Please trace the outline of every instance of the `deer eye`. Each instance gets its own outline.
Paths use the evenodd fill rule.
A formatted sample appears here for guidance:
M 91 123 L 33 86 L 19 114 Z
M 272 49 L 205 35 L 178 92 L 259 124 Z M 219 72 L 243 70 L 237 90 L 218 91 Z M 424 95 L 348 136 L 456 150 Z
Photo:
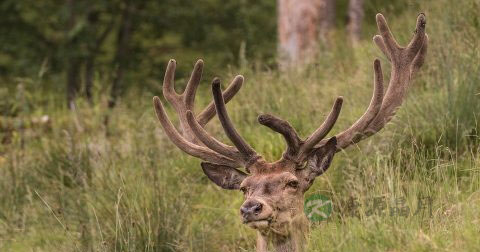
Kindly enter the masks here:
M 288 187 L 295 188 L 295 189 L 298 188 L 298 183 L 299 185 L 298 181 L 292 180 L 294 181 L 289 181 L 287 184 Z
M 247 193 L 247 188 L 245 187 L 241 187 L 240 190 L 241 191 L 245 194 Z

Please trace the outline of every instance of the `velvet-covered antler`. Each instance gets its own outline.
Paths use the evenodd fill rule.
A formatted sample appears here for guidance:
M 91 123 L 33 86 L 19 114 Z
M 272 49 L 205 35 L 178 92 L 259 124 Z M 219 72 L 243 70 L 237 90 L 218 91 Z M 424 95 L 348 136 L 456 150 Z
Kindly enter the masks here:
M 174 89 L 174 76 L 176 65 L 175 60 L 170 60 L 168 64 L 164 80 L 163 90 L 163 94 L 165 98 L 174 108 L 179 118 L 181 133 L 177 131 L 169 119 L 159 97 L 155 96 L 153 100 L 156 113 L 161 124 L 170 140 L 179 148 L 188 154 L 206 161 L 217 164 L 226 165 L 234 167 L 238 167 L 243 165 L 243 161 L 236 155 L 226 155 L 230 153 L 224 152 L 223 154 L 208 148 L 202 145 L 201 141 L 191 128 L 188 122 L 188 111 L 193 111 L 194 107 L 194 102 L 196 91 L 201 79 L 203 68 L 203 60 L 198 60 L 194 68 L 185 90 L 181 95 L 177 94 Z M 239 90 L 243 83 L 243 76 L 237 75 L 227 89 L 222 93 L 222 97 L 227 103 Z M 202 128 L 215 116 L 216 112 L 214 103 L 212 101 L 197 117 L 199 127 Z M 227 147 L 222 144 L 221 147 Z
M 384 95 L 383 75 L 380 62 L 377 58 L 373 63 L 374 75 L 374 86 L 372 98 L 370 104 L 365 112 L 352 126 L 335 136 L 337 143 L 337 151 L 344 149 L 353 144 L 357 143 L 381 130 L 393 117 L 397 108 L 401 105 L 405 97 L 409 85 L 413 76 L 419 69 L 423 65 L 426 55 L 428 43 L 428 37 L 425 32 L 426 24 L 426 18 L 422 12 L 417 19 L 415 34 L 412 40 L 407 47 L 400 47 L 391 33 L 386 21 L 382 14 L 377 14 L 376 19 L 380 35 L 374 36 L 373 40 L 381 50 L 392 63 L 392 69 L 390 82 L 386 93 Z M 342 98 L 338 97 L 332 110 L 323 124 L 309 137 L 304 141 L 301 140 L 293 127 L 286 121 L 271 115 L 261 115 L 258 119 L 260 123 L 283 135 L 287 144 L 287 149 L 283 157 L 292 160 L 298 163 L 304 162 L 310 153 L 315 149 L 319 149 L 327 143 L 327 139 L 323 139 L 329 132 L 336 120 L 340 111 L 342 102 Z
M 335 146 L 334 151 L 339 151 L 368 137 L 381 130 L 393 117 L 397 108 L 401 105 L 406 96 L 406 92 L 413 76 L 423 64 L 426 56 L 428 41 L 428 37 L 425 32 L 426 24 L 426 17 L 422 12 L 417 19 L 415 35 L 407 47 L 400 47 L 391 33 L 386 21 L 382 14 L 377 14 L 376 19 L 380 35 L 374 36 L 373 40 L 392 64 L 391 77 L 387 91 L 384 93 L 383 76 L 380 61 L 376 58 L 373 65 L 374 75 L 374 85 L 372 98 L 370 104 L 364 114 L 353 124 L 330 140 L 324 139 L 334 125 L 340 113 L 343 101 L 343 97 L 338 97 L 325 121 L 305 140 L 301 140 L 294 128 L 286 121 L 269 114 L 259 116 L 258 122 L 283 135 L 287 144 L 287 149 L 284 154 L 283 159 L 289 160 L 299 165 L 308 160 L 313 160 L 311 156 L 317 156 L 330 151 L 323 148 L 327 146 Z M 158 118 L 170 140 L 182 150 L 191 155 L 212 163 L 234 167 L 243 166 L 247 168 L 261 158 L 253 149 L 238 133 L 234 127 L 227 113 L 225 105 L 239 90 L 243 82 L 243 76 L 237 76 L 222 95 L 220 85 L 220 80 L 216 78 L 212 84 L 213 101 L 196 118 L 193 113 L 194 98 L 201 76 L 203 63 L 200 59 L 195 66 L 184 93 L 180 95 L 175 92 L 173 85 L 175 66 L 175 61 L 171 60 L 168 65 L 165 77 L 163 89 L 165 99 L 171 103 L 179 117 L 182 134 L 177 131 L 168 118 L 159 97 L 154 97 L 154 103 Z M 235 146 L 230 146 L 220 142 L 207 133 L 203 127 L 213 116 L 217 113 L 226 134 Z

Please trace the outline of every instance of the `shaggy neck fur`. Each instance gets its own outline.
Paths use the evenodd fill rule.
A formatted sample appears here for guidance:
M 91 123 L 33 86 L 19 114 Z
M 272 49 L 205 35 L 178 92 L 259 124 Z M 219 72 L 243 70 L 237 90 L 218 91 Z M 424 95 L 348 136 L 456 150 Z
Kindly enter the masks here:
M 305 251 L 307 240 L 307 236 L 309 229 L 308 221 L 302 210 L 302 214 L 300 214 L 295 218 L 292 221 L 286 229 L 285 232 L 274 232 L 270 230 L 266 231 L 257 231 L 257 252 L 266 252 L 270 251 L 281 252 L 301 252 Z M 269 250 L 269 247 L 273 248 L 273 250 Z

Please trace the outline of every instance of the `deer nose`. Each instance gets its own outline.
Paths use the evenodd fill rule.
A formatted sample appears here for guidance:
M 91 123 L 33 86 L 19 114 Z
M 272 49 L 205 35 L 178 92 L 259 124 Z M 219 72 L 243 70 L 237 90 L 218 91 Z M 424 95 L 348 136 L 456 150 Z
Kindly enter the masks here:
M 251 200 L 246 202 L 241 206 L 240 210 L 242 217 L 246 220 L 248 220 L 255 216 L 260 214 L 263 208 L 263 204 L 259 202 L 254 200 Z

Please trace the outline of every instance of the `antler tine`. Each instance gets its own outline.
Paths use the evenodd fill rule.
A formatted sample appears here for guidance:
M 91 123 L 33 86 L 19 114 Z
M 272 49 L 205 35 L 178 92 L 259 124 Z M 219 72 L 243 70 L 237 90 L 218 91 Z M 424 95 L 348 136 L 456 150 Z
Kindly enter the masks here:
M 232 81 L 225 91 L 223 92 L 223 96 L 225 103 L 228 103 L 233 97 L 239 91 L 242 86 L 244 81 L 244 77 L 241 75 L 237 75 Z M 206 125 L 215 115 L 216 113 L 215 105 L 213 101 L 199 114 L 198 113 L 197 120 L 202 127 Z
M 222 143 L 217 140 L 206 132 L 202 126 L 198 123 L 191 111 L 187 111 L 187 118 L 189 125 L 194 133 L 200 140 L 205 146 L 219 153 L 228 157 L 232 157 L 236 160 L 243 160 L 242 156 L 236 148 Z
M 363 132 L 377 115 L 382 105 L 383 97 L 384 93 L 383 74 L 380 62 L 377 58 L 374 62 L 374 88 L 372 97 L 369 105 L 367 109 L 363 115 L 349 128 L 336 136 L 337 138 L 337 147 L 341 149 L 345 148 L 351 144 L 359 141 L 367 132 Z
M 164 96 L 170 103 L 175 104 L 178 108 L 178 103 L 182 102 L 181 98 L 187 109 L 193 109 L 193 107 L 196 91 L 201 79 L 204 65 L 203 60 L 199 59 L 196 63 L 192 72 L 185 91 L 181 95 L 177 94 L 174 88 L 174 79 L 176 67 L 176 61 L 172 59 L 168 63 L 164 79 L 163 86 L 163 90 Z
M 411 69 L 411 76 L 414 76 L 416 73 L 424 63 L 426 57 L 428 46 L 429 37 L 426 33 L 425 36 L 422 48 L 420 50 L 413 60 L 412 66 Z
M 302 142 L 297 133 L 295 129 L 286 121 L 269 114 L 263 114 L 258 117 L 258 122 L 263 125 L 268 127 L 273 130 L 281 134 L 284 138 L 287 144 L 286 154 L 292 157 L 297 153 L 300 147 L 301 142 Z
M 202 77 L 204 63 L 203 60 L 199 59 L 196 63 L 190 77 L 183 95 L 183 100 L 187 109 L 189 110 L 193 110 L 195 97 L 197 88 L 198 87 Z
M 407 56 L 409 60 L 413 60 L 421 49 L 422 49 L 423 45 L 425 42 L 426 32 L 425 34 L 426 22 L 426 18 L 424 13 L 420 13 L 417 18 L 417 20 L 415 34 L 408 46 L 406 48 L 407 52 Z
M 340 113 L 342 107 L 343 101 L 343 97 L 338 97 L 335 102 L 329 114 L 323 123 L 307 138 L 305 142 L 300 148 L 297 155 L 297 161 L 301 163 L 304 159 L 310 152 L 314 147 L 317 144 L 328 134 L 334 125 Z
M 384 42 L 382 37 L 379 35 L 375 35 L 373 38 L 374 43 L 377 45 L 377 46 L 383 53 L 387 58 L 390 62 L 391 61 L 391 57 L 390 53 L 387 49 Z
M 180 149 L 188 154 L 206 161 L 219 164 L 235 167 L 242 165 L 237 162 L 227 157 L 218 154 L 202 146 L 199 146 L 188 141 L 180 135 L 171 122 L 168 117 L 165 111 L 162 103 L 159 97 L 155 96 L 153 99 L 154 106 L 157 117 L 165 131 L 170 140 Z
M 222 95 L 220 84 L 220 80 L 217 78 L 215 78 L 212 83 L 212 91 L 214 99 L 215 106 L 219 119 L 226 134 L 238 150 L 241 153 L 246 164 L 247 169 L 252 164 L 260 157 L 251 146 L 249 146 L 236 130 L 228 115 L 225 105 L 224 99 Z
M 175 92 L 174 87 L 174 80 L 176 65 L 176 61 L 173 59 L 171 59 L 168 64 L 167 67 L 163 83 L 163 94 L 166 100 L 173 104 L 174 104 L 178 103 L 179 95 Z
M 376 16 L 376 20 L 379 31 L 385 45 L 386 50 L 388 51 L 390 56 L 393 56 L 393 53 L 398 51 L 398 50 L 402 48 L 399 46 L 390 30 L 390 29 L 386 21 L 384 16 L 382 14 L 378 13 Z

